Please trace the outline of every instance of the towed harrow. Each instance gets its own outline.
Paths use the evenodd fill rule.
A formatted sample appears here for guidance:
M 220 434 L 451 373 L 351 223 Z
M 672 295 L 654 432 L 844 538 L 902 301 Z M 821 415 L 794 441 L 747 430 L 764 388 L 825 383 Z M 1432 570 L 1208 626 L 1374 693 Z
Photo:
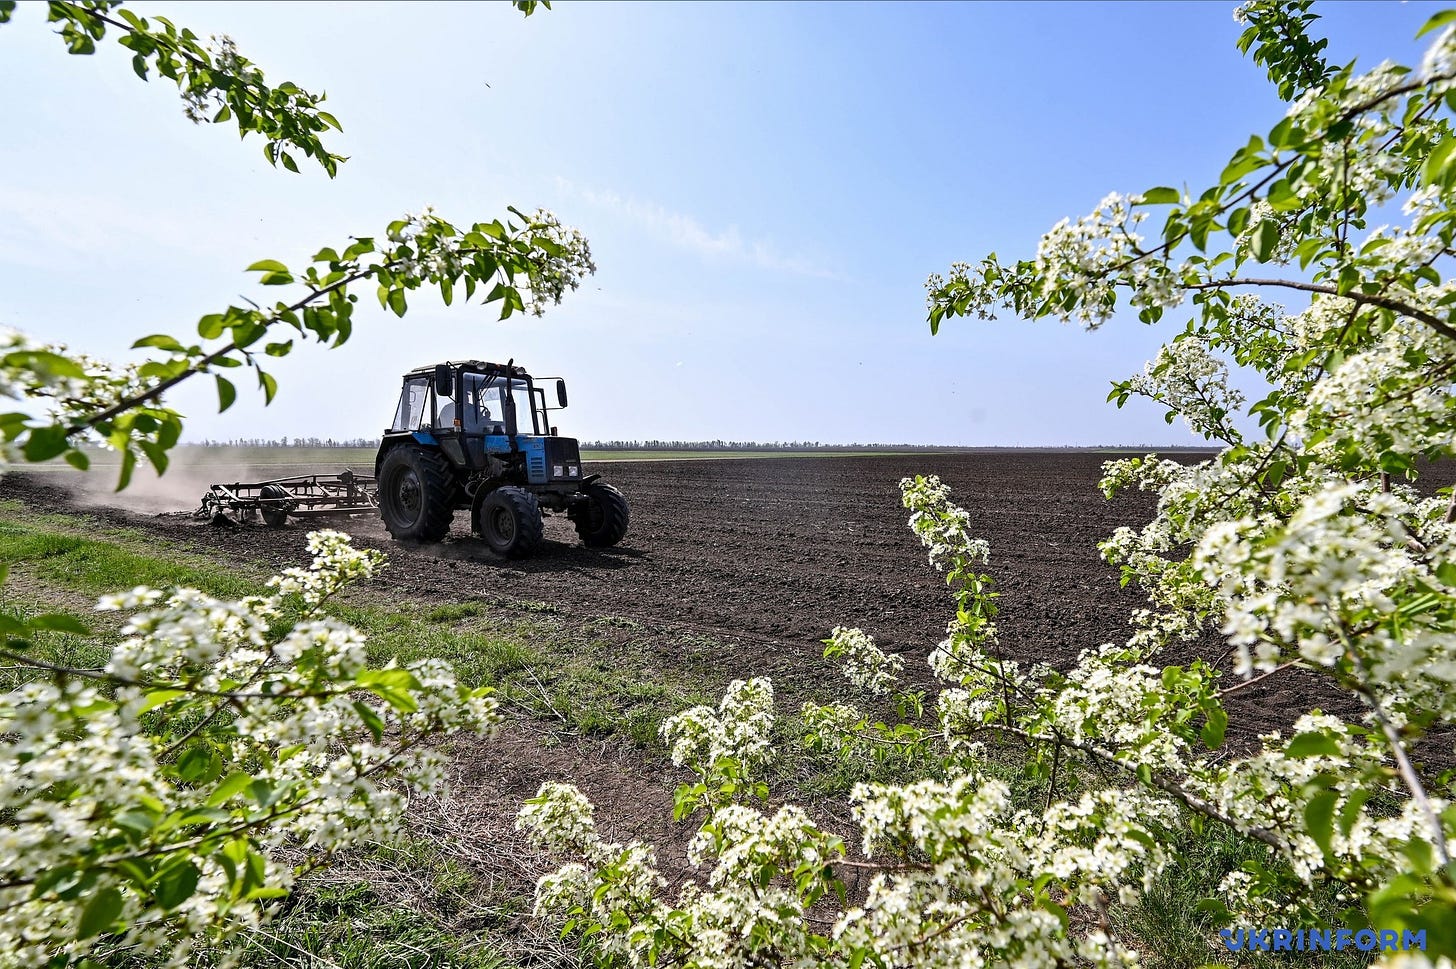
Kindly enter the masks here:
M 377 514 L 378 502 L 375 477 L 356 474 L 347 469 L 336 475 L 306 475 L 274 479 L 260 482 L 213 484 L 203 496 L 194 517 L 208 519 L 214 524 L 241 524 L 261 518 L 267 526 L 282 528 L 289 517 L 310 518 L 338 517 L 364 513 Z

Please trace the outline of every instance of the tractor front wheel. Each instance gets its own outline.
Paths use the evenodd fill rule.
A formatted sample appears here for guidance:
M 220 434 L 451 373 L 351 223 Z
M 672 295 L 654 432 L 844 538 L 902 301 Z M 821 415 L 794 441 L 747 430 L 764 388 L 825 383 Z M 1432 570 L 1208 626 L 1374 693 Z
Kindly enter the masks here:
M 380 510 L 386 528 L 394 539 L 421 542 L 437 542 L 448 533 L 453 516 L 455 485 L 449 464 L 440 453 L 413 446 L 404 446 L 389 451 L 382 460 L 377 484 Z
M 478 504 L 475 514 L 475 529 L 494 552 L 508 558 L 521 558 L 533 553 L 543 540 L 543 521 L 539 503 L 535 495 L 519 487 L 503 486 L 488 493 Z
M 617 545 L 627 533 L 630 515 L 627 501 L 617 489 L 609 485 L 595 482 L 582 487 L 581 492 L 585 499 L 574 505 L 568 512 L 580 538 L 585 545 L 595 547 L 607 547 Z

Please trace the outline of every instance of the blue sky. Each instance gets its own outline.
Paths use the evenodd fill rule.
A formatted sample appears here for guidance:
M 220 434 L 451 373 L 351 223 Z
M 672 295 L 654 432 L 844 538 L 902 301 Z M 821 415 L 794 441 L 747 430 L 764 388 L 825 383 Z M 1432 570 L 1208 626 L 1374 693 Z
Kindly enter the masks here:
M 1266 131 L 1284 110 L 1259 69 L 1235 50 L 1230 3 L 634 4 L 563 2 L 526 20 L 505 4 L 129 3 L 139 15 L 163 14 L 203 36 L 227 33 L 272 79 L 328 92 L 328 107 L 345 126 L 331 147 L 351 157 L 336 179 L 270 169 L 256 137 L 240 143 L 234 128 L 190 125 L 168 82 L 139 83 L 113 41 L 91 58 L 71 57 L 44 24 L 44 4 L 26 1 L 0 33 L 0 324 L 117 359 L 138 335 L 194 332 L 196 318 L 259 292 L 242 268 L 262 257 L 296 261 L 429 204 L 456 223 L 494 218 L 508 206 L 550 208 L 589 236 L 600 272 L 544 318 L 498 322 L 491 308 L 417 298 L 404 321 L 382 313 L 366 292 L 352 341 L 335 352 L 305 345 L 275 368 L 282 390 L 271 408 L 249 395 L 222 416 L 202 381 L 170 398 L 188 417 L 188 437 L 375 436 L 390 418 L 402 370 L 446 358 L 515 359 L 537 373 L 567 376 L 573 398 L 560 430 L 584 438 L 665 438 L 1009 445 L 1191 443 L 1153 407 L 1104 405 L 1109 381 L 1136 372 L 1183 317 L 1149 329 L 1128 316 L 1093 334 L 1053 323 L 952 321 L 932 338 L 924 321 L 924 277 L 958 259 L 1025 256 L 1058 218 L 1086 213 L 1107 193 L 1167 184 L 1202 187 L 1250 133 Z M 1438 4 L 1353 1 L 1319 7 L 1334 61 L 1416 60 L 1415 32 Z

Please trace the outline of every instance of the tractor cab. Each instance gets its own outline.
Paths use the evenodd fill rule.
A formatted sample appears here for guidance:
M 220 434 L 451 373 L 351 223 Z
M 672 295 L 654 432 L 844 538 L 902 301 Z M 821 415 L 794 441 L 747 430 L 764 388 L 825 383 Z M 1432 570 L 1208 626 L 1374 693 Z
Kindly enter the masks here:
M 405 374 L 393 421 L 385 432 L 376 461 L 381 513 L 395 538 L 434 541 L 445 535 L 454 509 L 470 507 L 476 528 L 496 550 L 509 555 L 527 554 L 541 539 L 541 511 L 567 513 L 587 544 L 614 545 L 625 535 L 628 514 L 625 499 L 614 489 L 583 473 L 577 440 L 558 436 L 550 413 L 568 406 L 565 381 L 554 377 L 556 408 L 548 405 L 545 389 L 522 367 L 471 360 L 418 368 Z M 514 529 L 507 540 L 494 541 L 508 525 Z M 497 513 L 502 502 L 512 505 L 508 513 Z

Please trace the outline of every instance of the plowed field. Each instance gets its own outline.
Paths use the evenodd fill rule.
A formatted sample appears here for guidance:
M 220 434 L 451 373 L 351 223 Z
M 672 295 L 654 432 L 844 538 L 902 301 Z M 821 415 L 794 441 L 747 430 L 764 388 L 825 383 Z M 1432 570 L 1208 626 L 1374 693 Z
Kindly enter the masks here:
M 1152 511 L 1146 495 L 1106 502 L 1095 486 L 1108 453 L 1078 451 L 991 451 L 869 457 L 596 463 L 591 467 L 629 496 L 632 525 L 622 546 L 604 551 L 582 547 L 564 516 L 547 518 L 545 548 L 526 561 L 502 561 L 470 534 L 459 515 L 451 538 L 436 546 L 408 547 L 392 543 L 377 519 L 357 518 L 339 524 L 363 543 L 387 550 L 391 565 L 373 588 L 411 600 L 506 600 L 542 603 L 564 617 L 632 619 L 658 629 L 696 632 L 722 645 L 722 678 L 767 674 L 790 694 L 831 677 L 819 643 L 835 625 L 859 625 L 887 648 L 906 653 L 912 678 L 928 680 L 923 659 L 941 638 L 952 607 L 947 591 L 905 523 L 896 482 L 916 472 L 941 474 L 992 546 L 991 571 L 1001 592 L 1000 640 L 1010 657 L 1065 666 L 1084 648 L 1126 639 L 1126 616 L 1141 603 L 1136 589 L 1123 589 L 1094 546 L 1118 524 L 1142 524 Z M 293 565 L 304 559 L 305 526 L 218 528 L 180 514 L 146 515 L 104 510 L 100 513 L 227 560 Z M 1230 696 L 1236 735 L 1246 740 L 1317 703 L 1332 712 L 1358 713 L 1351 700 L 1314 691 L 1313 682 L 1294 671 Z M 68 501 L 50 486 L 12 477 L 0 485 L 0 494 L 52 509 Z M 1222 651 L 1212 639 L 1166 661 L 1184 661 L 1195 651 L 1219 660 Z

